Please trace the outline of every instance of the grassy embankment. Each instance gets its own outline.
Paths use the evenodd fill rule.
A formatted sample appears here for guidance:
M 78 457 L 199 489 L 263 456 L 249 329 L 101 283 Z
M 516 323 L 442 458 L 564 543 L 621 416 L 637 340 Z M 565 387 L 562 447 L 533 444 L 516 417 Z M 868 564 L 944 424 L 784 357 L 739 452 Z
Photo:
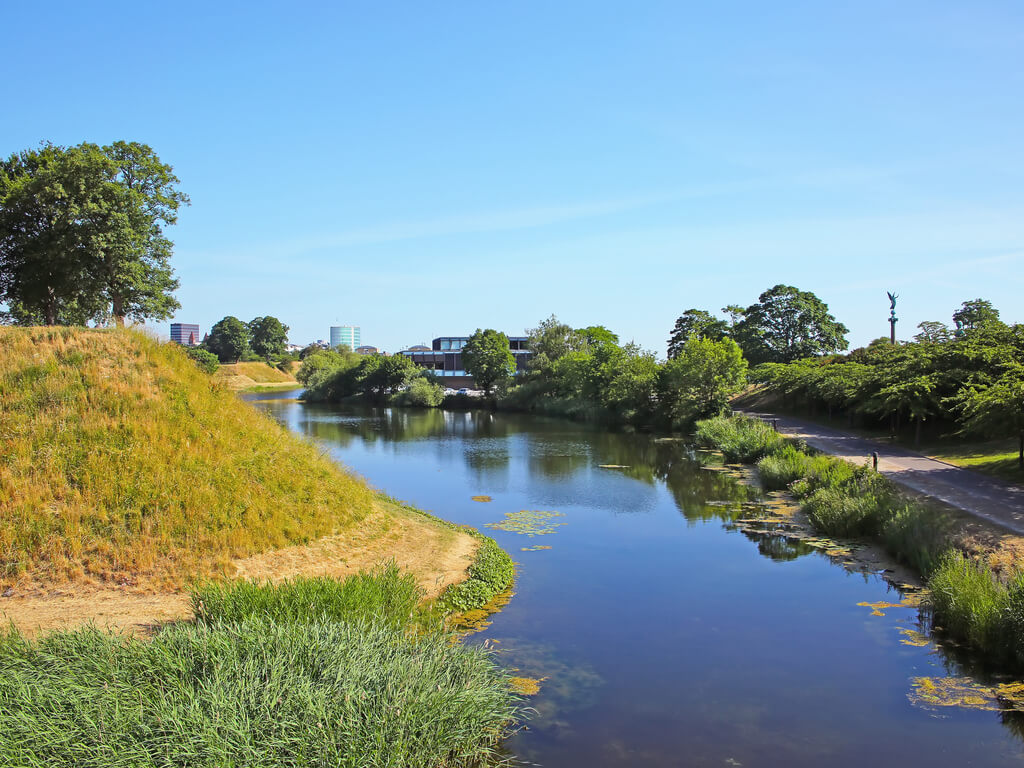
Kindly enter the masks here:
M 268 391 L 295 388 L 300 388 L 301 384 L 294 378 L 295 365 L 290 373 L 286 373 L 263 362 L 240 362 L 232 364 L 222 364 L 214 375 L 214 379 L 228 388 L 239 391 Z
M 881 543 L 894 557 L 916 569 L 927 580 L 936 623 L 956 638 L 971 645 L 991 661 L 1024 669 L 1024 577 L 1015 571 L 997 574 L 983 558 L 973 559 L 958 550 L 951 526 L 938 512 L 908 500 L 885 478 L 866 467 L 857 467 L 844 460 L 800 450 L 761 421 L 743 417 L 721 417 L 697 423 L 697 439 L 701 444 L 721 450 L 731 462 L 756 463 L 762 484 L 769 490 L 789 489 L 801 502 L 803 509 L 814 526 L 828 536 L 868 538 Z
M 339 587 L 335 581 L 297 581 L 285 586 L 238 586 L 234 612 L 213 609 L 217 587 L 203 588 L 194 598 L 211 604 L 195 621 L 172 624 L 144 640 L 91 629 L 53 633 L 31 642 L 12 629 L 0 641 L 0 763 L 24 765 L 397 765 L 464 765 L 485 758 L 509 723 L 512 706 L 503 675 L 485 653 L 454 644 L 438 623 L 445 609 L 476 606 L 510 584 L 511 560 L 484 536 L 467 580 L 424 607 L 416 581 L 393 570 Z M 0 502 L 4 524 L 0 531 L 0 581 L 6 587 L 92 583 L 176 587 L 196 579 L 230 575 L 235 559 L 363 527 L 371 520 L 416 518 L 426 532 L 443 523 L 382 496 L 202 373 L 177 349 L 132 332 L 53 329 L 0 329 Z M 310 605 L 310 589 L 335 608 L 301 613 L 293 608 Z M 241 598 L 263 590 L 264 601 Z
M 311 540 L 354 527 L 386 503 L 362 481 L 339 468 L 312 445 L 298 439 L 203 374 L 178 350 L 133 332 L 0 328 L 0 451 L 0 499 L 7 524 L 0 531 L 0 584 L 7 587 L 22 581 L 150 582 L 177 587 L 194 577 L 230 574 L 231 559 Z

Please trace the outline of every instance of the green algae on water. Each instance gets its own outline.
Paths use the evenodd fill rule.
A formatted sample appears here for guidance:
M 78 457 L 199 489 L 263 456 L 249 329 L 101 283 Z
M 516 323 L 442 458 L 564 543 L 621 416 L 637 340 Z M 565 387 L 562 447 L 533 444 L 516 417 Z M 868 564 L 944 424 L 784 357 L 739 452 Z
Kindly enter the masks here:
M 530 537 L 554 533 L 557 527 L 566 524 L 561 522 L 553 522 L 554 518 L 563 516 L 563 513 L 553 511 L 533 510 L 520 510 L 522 511 L 505 513 L 505 518 L 502 522 L 486 524 L 488 528 L 526 535 Z

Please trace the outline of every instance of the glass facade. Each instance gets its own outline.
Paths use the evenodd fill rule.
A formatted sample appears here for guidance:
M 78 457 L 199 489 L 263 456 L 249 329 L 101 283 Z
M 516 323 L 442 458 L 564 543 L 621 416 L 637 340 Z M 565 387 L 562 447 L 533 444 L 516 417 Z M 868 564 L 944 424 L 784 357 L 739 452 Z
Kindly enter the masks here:
M 433 340 L 430 352 L 418 346 L 400 353 L 409 357 L 417 365 L 432 371 L 440 377 L 469 377 L 464 367 L 461 351 L 469 341 L 469 337 L 438 337 Z M 528 337 L 522 336 L 509 337 L 509 347 L 516 360 L 516 374 L 523 370 L 530 354 L 527 348 Z
M 361 345 L 361 330 L 359 326 L 345 325 L 347 326 L 332 326 L 330 329 L 330 345 L 332 349 L 341 346 L 347 346 L 350 350 L 354 350 Z
M 170 327 L 170 335 L 171 341 L 184 345 L 191 346 L 195 346 L 201 344 L 201 339 L 199 335 L 199 324 L 172 323 Z

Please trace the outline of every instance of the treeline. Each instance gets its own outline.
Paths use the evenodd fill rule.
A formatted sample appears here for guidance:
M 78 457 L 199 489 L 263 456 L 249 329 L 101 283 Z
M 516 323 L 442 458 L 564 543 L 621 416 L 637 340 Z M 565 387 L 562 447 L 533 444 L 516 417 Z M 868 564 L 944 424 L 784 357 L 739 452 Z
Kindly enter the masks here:
M 1007 325 L 1000 320 L 999 313 L 987 300 L 966 301 L 953 315 L 954 329 L 940 322 L 921 322 L 915 341 L 893 345 L 885 338 L 847 354 L 800 360 L 788 363 L 765 363 L 752 369 L 751 380 L 765 385 L 780 395 L 784 405 L 796 405 L 833 416 L 839 414 L 869 422 L 888 423 L 895 433 L 905 424 L 913 424 L 916 443 L 920 438 L 922 424 L 929 421 L 964 434 L 998 437 L 1017 436 L 1020 467 L 1024 468 L 1024 325 Z
M 614 424 L 669 428 L 685 426 L 702 417 L 719 413 L 745 384 L 747 366 L 737 344 L 729 339 L 715 341 L 694 336 L 685 342 L 674 359 L 660 363 L 653 354 L 632 343 L 620 344 L 617 335 L 600 325 L 575 329 L 552 316 L 528 331 L 530 359 L 525 371 L 516 376 L 516 365 L 505 335 L 491 329 L 477 329 L 463 349 L 463 366 L 485 392 L 484 398 L 446 397 L 444 388 L 430 371 L 418 367 L 405 356 L 363 356 L 336 350 L 315 352 L 306 357 L 296 376 L 306 388 L 306 400 L 335 402 L 362 396 L 375 402 L 426 407 L 447 406 L 482 406 L 555 415 Z
M 503 390 L 497 400 L 498 408 L 530 411 L 573 418 L 647 427 L 674 428 L 687 426 L 698 418 L 719 413 L 727 404 L 730 396 L 741 390 L 746 381 L 747 364 L 738 345 L 731 339 L 714 340 L 693 335 L 680 345 L 675 356 L 666 362 L 659 362 L 654 354 L 633 343 L 620 344 L 617 335 L 602 326 L 573 329 L 553 316 L 528 331 L 528 347 L 532 354 L 526 372 Z
M 729 319 L 722 319 L 703 309 L 688 309 L 678 318 L 668 341 L 668 358 L 673 358 L 692 335 L 714 340 L 732 339 L 739 345 L 746 360 L 752 365 L 768 362 L 789 362 L 811 356 L 836 353 L 849 348 L 846 336 L 848 329 L 831 315 L 827 305 L 813 293 L 800 290 L 793 286 L 778 284 L 759 295 L 758 301 L 745 308 L 731 304 L 722 309 Z

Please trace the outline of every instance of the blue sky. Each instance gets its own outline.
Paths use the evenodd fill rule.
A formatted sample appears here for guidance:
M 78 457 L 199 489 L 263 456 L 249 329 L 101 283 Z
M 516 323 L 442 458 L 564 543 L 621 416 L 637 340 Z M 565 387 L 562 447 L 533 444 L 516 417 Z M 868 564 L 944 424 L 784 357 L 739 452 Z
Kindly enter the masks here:
M 278 315 L 296 343 L 327 337 L 330 324 L 358 323 L 364 341 L 393 351 L 438 336 L 495 327 L 515 334 L 553 313 L 573 325 L 603 324 L 662 355 L 670 327 L 683 310 L 752 303 L 765 288 L 783 282 L 816 292 L 848 327 L 855 347 L 888 332 L 886 290 L 900 293 L 898 336 L 909 338 L 920 320 L 946 320 L 964 299 L 989 298 L 1009 321 L 1024 321 L 1024 99 L 1024 4 L 1017 2 L 589 2 L 103 3 L 8 4 L 2 11 L 8 88 L 0 131 L 0 151 L 5 155 L 41 142 L 141 140 L 173 166 L 192 202 L 172 231 L 182 307 L 176 319 L 208 327 L 223 316 Z

